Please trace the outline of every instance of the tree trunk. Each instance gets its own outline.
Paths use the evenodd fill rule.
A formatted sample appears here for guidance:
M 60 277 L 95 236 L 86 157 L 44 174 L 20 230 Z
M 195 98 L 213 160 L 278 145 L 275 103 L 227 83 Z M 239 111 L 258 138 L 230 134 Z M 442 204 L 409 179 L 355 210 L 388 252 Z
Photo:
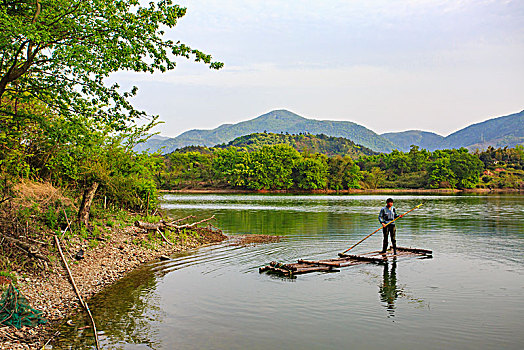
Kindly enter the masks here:
M 89 219 L 90 208 L 97 189 L 99 185 L 98 182 L 94 182 L 91 186 L 85 190 L 83 196 L 81 205 L 78 214 L 78 218 L 79 222 L 84 224 L 86 226 L 88 225 Z

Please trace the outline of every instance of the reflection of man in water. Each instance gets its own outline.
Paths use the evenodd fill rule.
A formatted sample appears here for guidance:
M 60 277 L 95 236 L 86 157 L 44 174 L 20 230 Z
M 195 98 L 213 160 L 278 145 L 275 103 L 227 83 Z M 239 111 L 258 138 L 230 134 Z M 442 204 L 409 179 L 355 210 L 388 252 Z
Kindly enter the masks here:
M 386 307 L 390 316 L 394 316 L 395 302 L 398 296 L 398 291 L 396 283 L 396 259 L 393 259 L 391 270 L 389 272 L 389 265 L 387 262 L 384 264 L 383 277 L 383 281 L 379 289 L 379 292 L 381 301 L 387 304 Z

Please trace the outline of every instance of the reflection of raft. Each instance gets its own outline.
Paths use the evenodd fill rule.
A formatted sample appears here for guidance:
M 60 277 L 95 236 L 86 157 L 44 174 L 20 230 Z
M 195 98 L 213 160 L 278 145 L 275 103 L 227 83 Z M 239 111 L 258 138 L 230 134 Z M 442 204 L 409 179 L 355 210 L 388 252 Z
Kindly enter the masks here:
M 259 268 L 260 273 L 264 272 L 282 275 L 290 277 L 296 275 L 314 272 L 340 272 L 338 268 L 370 263 L 382 263 L 386 262 L 390 259 L 409 257 L 432 257 L 432 251 L 424 249 L 397 247 L 397 254 L 393 255 L 391 248 L 384 256 L 377 251 L 359 255 L 351 255 L 339 254 L 339 258 L 312 261 L 300 259 L 297 263 L 283 264 L 273 261 L 269 265 Z

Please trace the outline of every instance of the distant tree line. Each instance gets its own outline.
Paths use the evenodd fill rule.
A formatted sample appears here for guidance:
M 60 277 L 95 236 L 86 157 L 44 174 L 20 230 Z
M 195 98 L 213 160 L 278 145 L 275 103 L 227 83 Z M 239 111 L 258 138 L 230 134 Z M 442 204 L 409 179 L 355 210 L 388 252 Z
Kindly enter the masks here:
M 309 190 L 331 188 L 339 189 L 358 188 L 362 176 L 360 170 L 351 157 L 347 156 L 338 156 L 330 157 L 317 153 L 299 152 L 289 145 L 280 144 L 276 145 L 265 145 L 252 152 L 239 148 L 234 147 L 213 149 L 209 152 L 204 153 L 192 151 L 184 153 L 174 152 L 164 157 L 164 169 L 158 173 L 157 178 L 161 188 L 168 189 L 190 187 L 227 187 L 257 190 L 266 189 L 300 189 Z
M 462 189 L 475 188 L 518 188 L 524 186 L 524 147 L 494 149 L 490 147 L 486 151 L 470 153 L 467 149 L 438 150 L 430 152 L 413 145 L 408 153 L 394 150 L 394 152 L 360 156 L 356 161 L 349 156 L 327 156 L 323 154 L 305 151 L 301 152 L 286 144 L 263 145 L 251 151 L 236 147 L 186 150 L 164 156 L 164 166 L 156 175 L 159 186 L 164 189 L 197 188 L 207 187 L 216 188 L 232 188 L 258 190 L 294 189 L 303 190 L 331 189 L 338 190 L 357 188 L 369 189 L 384 188 L 458 188 Z

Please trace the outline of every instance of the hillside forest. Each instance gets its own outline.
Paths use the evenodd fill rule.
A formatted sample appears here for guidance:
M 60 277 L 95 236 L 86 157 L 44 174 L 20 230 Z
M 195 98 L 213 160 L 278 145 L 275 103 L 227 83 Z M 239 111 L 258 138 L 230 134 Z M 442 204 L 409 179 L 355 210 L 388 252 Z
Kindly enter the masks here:
M 359 152 L 358 145 L 346 154 L 338 152 L 337 142 L 328 144 L 326 135 L 314 135 L 305 134 L 289 136 L 269 133 L 259 133 L 235 139 L 227 145 L 221 145 L 212 148 L 200 147 L 187 147 L 163 156 L 163 162 L 155 178 L 159 187 L 163 189 L 208 188 L 228 188 L 252 190 L 316 190 L 375 189 L 379 188 L 434 189 L 442 188 L 461 189 L 483 188 L 490 189 L 513 189 L 524 188 L 524 147 L 519 145 L 514 148 L 489 148 L 484 151 L 469 152 L 466 148 L 429 151 L 413 145 L 408 153 L 395 150 L 390 153 Z M 270 144 L 266 140 L 285 139 L 288 143 Z

